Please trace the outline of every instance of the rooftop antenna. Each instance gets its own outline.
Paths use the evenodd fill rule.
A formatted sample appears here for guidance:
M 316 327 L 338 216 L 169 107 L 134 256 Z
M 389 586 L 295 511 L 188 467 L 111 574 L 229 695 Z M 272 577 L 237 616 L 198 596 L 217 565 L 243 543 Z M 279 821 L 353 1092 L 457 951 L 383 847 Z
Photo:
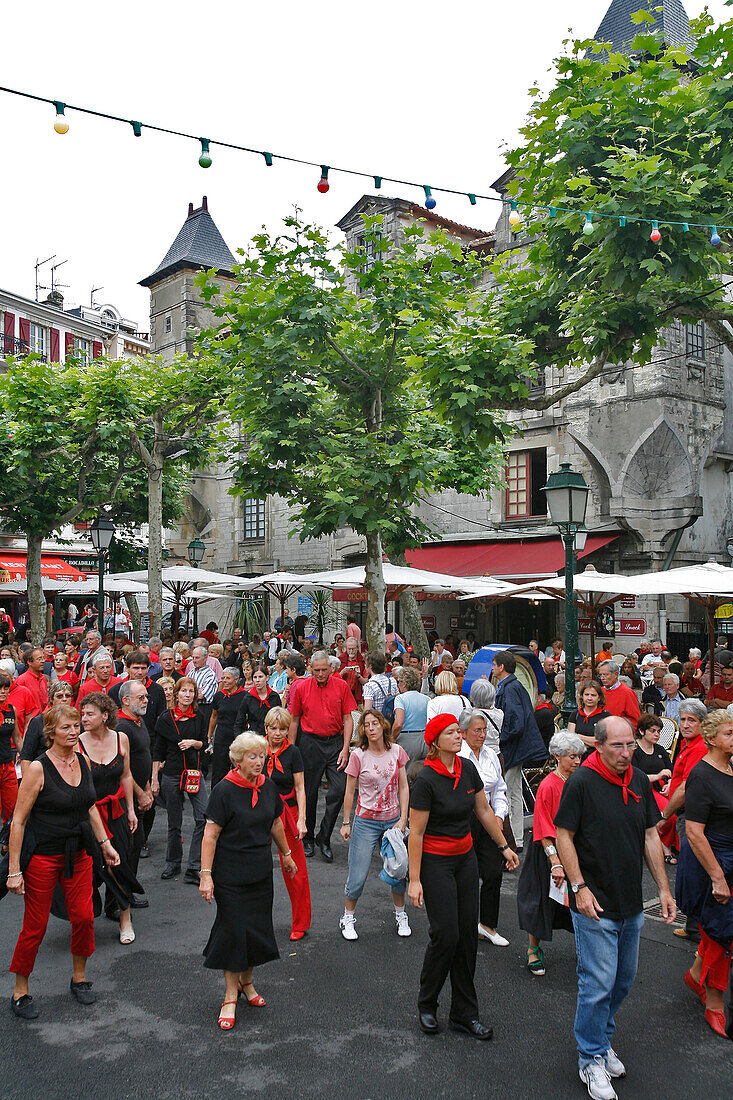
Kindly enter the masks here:
M 58 268 L 68 262 L 68 260 L 64 260 L 52 265 L 51 270 L 51 292 L 61 287 L 67 288 L 69 284 L 64 284 L 57 282 L 55 274 Z
M 44 286 L 39 283 L 39 271 L 40 267 L 56 258 L 56 254 L 55 254 L 42 261 L 37 259 L 35 265 L 35 299 L 37 303 L 39 300 L 39 291 L 42 289 L 49 289 L 48 287 Z
M 95 293 L 105 288 L 102 286 L 98 286 L 96 287 L 92 287 L 90 294 L 90 308 L 95 308 L 94 297 Z

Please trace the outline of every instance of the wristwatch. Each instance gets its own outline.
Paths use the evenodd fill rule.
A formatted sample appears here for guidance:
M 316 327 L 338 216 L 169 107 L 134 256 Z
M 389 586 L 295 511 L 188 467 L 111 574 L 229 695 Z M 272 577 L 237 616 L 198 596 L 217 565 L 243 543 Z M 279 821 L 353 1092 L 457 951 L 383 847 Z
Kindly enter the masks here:
M 546 856 L 549 857 L 557 854 L 557 848 L 552 844 L 547 846 L 544 850 Z
M 581 889 L 588 887 L 584 882 L 582 882 L 575 884 L 571 884 L 571 890 L 575 896 Z

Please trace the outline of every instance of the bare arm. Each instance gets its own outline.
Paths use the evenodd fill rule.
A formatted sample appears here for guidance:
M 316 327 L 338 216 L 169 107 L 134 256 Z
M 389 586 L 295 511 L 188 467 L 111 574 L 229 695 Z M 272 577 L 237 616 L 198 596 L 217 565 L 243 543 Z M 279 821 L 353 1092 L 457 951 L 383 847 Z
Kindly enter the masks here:
M 123 759 L 123 774 L 121 782 L 125 796 L 127 807 L 127 813 L 128 821 L 131 832 L 135 832 L 138 824 L 134 806 L 134 789 L 133 780 L 130 768 L 130 762 L 129 741 L 127 737 L 124 733 L 119 733 L 121 751 Z
M 298 772 L 293 775 L 296 799 L 298 810 L 297 831 L 298 839 L 302 839 L 306 831 L 306 802 L 305 793 L 304 772 Z
M 704 832 L 704 827 L 703 823 L 686 820 L 686 834 L 694 854 L 711 879 L 714 899 L 724 905 L 730 898 L 730 891 L 725 876 Z
M 671 894 L 665 867 L 663 850 L 656 826 L 652 826 L 645 832 L 645 861 L 659 889 L 660 903 L 663 917 L 666 923 L 671 923 L 675 918 L 677 910 Z
M 271 831 L 271 835 L 282 855 L 284 871 L 293 878 L 297 872 L 297 866 L 294 861 L 288 847 L 286 835 L 281 817 L 277 817 L 274 822 Z
M 24 735 L 20 732 L 18 724 L 17 719 L 16 719 L 14 727 L 13 736 L 13 742 L 18 752 L 22 750 Z
M 201 867 L 199 887 L 200 896 L 210 904 L 213 897 L 213 885 L 212 870 L 216 847 L 222 827 L 212 821 L 207 821 L 202 839 L 201 854 Z
M 395 704 L 392 728 L 393 741 L 397 739 L 403 728 L 404 722 L 405 712 L 403 708 L 397 708 Z
M 403 833 L 406 827 L 409 809 L 409 786 L 405 766 L 402 766 L 399 771 L 398 788 L 400 811 L 400 815 L 397 826 Z
M 569 884 L 577 884 L 582 882 L 582 875 L 574 842 L 574 832 L 558 827 L 557 832 L 557 847 Z M 590 919 L 598 920 L 603 910 L 589 887 L 585 886 L 576 895 L 576 904 L 578 912 Z
M 662 819 L 657 827 L 659 827 L 672 816 L 684 807 L 686 782 L 684 780 L 675 790 L 669 799 L 662 814 Z
M 353 718 L 350 712 L 344 716 L 343 747 L 338 759 L 337 770 L 344 770 L 348 763 L 350 743 L 353 731 Z
M 348 840 L 351 832 L 351 816 L 356 785 L 356 776 L 348 775 L 347 780 L 343 804 L 343 823 L 340 831 L 344 840 Z
M 216 709 L 213 709 L 210 718 L 208 730 L 208 741 L 210 745 L 213 744 L 214 735 L 218 719 L 218 713 Z
M 20 874 L 20 857 L 24 833 L 28 818 L 38 796 L 43 787 L 43 767 L 38 761 L 28 762 L 28 768 L 19 789 L 10 829 L 9 842 L 9 864 L 7 886 L 12 893 L 24 894 L 23 878 Z
M 423 889 L 420 879 L 423 848 L 423 840 L 430 812 L 411 808 L 409 818 L 410 833 L 408 840 L 409 870 L 409 885 L 408 894 L 412 903 L 420 909 L 423 905 Z
M 485 793 L 483 789 L 476 791 L 475 802 L 475 811 L 478 818 L 483 827 L 502 851 L 506 863 L 507 869 L 512 870 L 519 866 L 519 860 L 517 854 L 508 846 L 499 820 L 486 799 Z

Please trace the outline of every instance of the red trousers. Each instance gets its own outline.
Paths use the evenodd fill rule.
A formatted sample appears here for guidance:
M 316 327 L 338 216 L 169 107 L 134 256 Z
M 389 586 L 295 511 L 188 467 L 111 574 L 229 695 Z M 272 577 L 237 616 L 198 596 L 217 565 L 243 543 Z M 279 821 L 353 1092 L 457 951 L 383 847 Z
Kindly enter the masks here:
M 302 842 L 297 836 L 297 811 L 285 802 L 282 819 L 286 837 L 293 858 L 298 869 L 296 875 L 292 877 L 284 871 L 282 854 L 280 854 L 280 861 L 286 887 L 290 898 L 292 911 L 292 932 L 306 932 L 311 926 L 311 903 L 307 865 Z
M 18 791 L 18 783 L 14 762 L 0 764 L 0 811 L 4 824 L 10 819 L 16 803 Z
M 73 878 L 63 878 L 64 859 L 62 855 L 53 856 L 33 855 L 24 874 L 25 892 L 25 907 L 23 924 L 10 965 L 10 972 L 26 976 L 32 973 L 37 953 L 47 927 L 55 887 L 60 880 L 72 929 L 71 940 L 71 954 L 87 958 L 93 954 L 95 948 L 93 902 L 93 861 L 85 851 L 76 855 Z
M 701 983 L 717 990 L 724 991 L 728 989 L 729 975 L 731 962 L 729 953 L 723 946 L 709 937 L 698 924 L 701 937 L 698 954 L 702 961 Z

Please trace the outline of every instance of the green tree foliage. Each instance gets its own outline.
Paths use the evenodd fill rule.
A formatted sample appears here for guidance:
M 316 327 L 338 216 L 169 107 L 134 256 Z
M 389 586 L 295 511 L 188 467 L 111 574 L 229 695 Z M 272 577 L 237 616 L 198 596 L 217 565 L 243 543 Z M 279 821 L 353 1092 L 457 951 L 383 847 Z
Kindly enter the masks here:
M 322 230 L 288 217 L 282 236 L 259 235 L 237 271 L 239 285 L 216 299 L 218 288 L 202 278 L 202 290 L 222 319 L 221 331 L 204 336 L 204 353 L 218 356 L 232 382 L 228 412 L 245 434 L 233 461 L 238 492 L 251 496 L 281 495 L 290 504 L 301 541 L 350 527 L 367 538 L 368 638 L 372 646 L 384 637 L 384 585 L 381 566 L 383 545 L 396 554 L 420 543 L 429 530 L 415 511 L 424 495 L 450 486 L 466 492 L 486 492 L 496 477 L 500 446 L 508 429 L 496 407 L 527 394 L 524 340 L 509 332 L 497 333 L 492 302 L 480 284 L 485 273 L 482 260 L 440 231 L 429 232 L 421 225 L 406 228 L 404 247 L 390 249 L 380 233 L 381 219 L 366 217 L 363 237 L 376 258 L 366 265 L 364 253 L 332 248 Z
M 698 40 L 692 57 L 682 48 L 665 48 L 649 27 L 651 14 L 643 10 L 632 17 L 640 29 L 625 55 L 593 41 L 567 42 L 568 53 L 557 62 L 557 82 L 546 97 L 533 88 L 536 99 L 523 132 L 523 143 L 507 157 L 515 175 L 509 192 L 516 200 L 543 204 L 545 211 L 522 209 L 528 243 L 522 267 L 507 262 L 496 267 L 497 291 L 503 303 L 507 325 L 533 341 L 533 366 L 587 364 L 587 368 L 575 371 L 560 396 L 582 386 L 608 362 L 648 362 L 662 329 L 674 320 L 705 320 L 723 343 L 733 350 L 733 338 L 727 325 L 733 317 L 726 290 L 731 255 L 729 243 L 718 249 L 711 245 L 711 225 L 730 224 L 733 205 L 733 98 L 730 91 L 733 63 L 733 21 L 717 27 L 707 15 L 692 26 Z M 593 214 L 593 235 L 583 234 L 584 215 L 563 211 L 567 206 Z M 650 223 L 635 220 L 634 215 L 660 222 L 661 242 L 650 241 Z M 536 407 L 546 406 L 559 398 L 557 391 L 530 402 Z

